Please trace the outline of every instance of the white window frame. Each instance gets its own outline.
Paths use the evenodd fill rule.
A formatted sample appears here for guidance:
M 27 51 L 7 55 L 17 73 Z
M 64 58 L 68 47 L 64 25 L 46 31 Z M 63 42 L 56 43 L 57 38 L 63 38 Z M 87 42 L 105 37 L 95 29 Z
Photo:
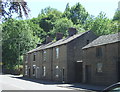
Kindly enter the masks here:
M 47 67 L 43 66 L 43 77 L 47 76 L 46 75 L 46 68 Z
M 57 46 L 56 51 L 56 59 L 60 58 L 59 57 L 59 48 Z
M 45 49 L 43 52 L 43 61 L 46 61 L 46 58 L 47 54 L 46 56 L 47 52 Z
M 58 79 L 59 75 L 59 67 L 57 65 L 55 68 L 55 77 L 57 77 Z
M 26 64 L 25 67 L 25 75 L 28 75 L 28 68 Z
M 97 63 L 97 71 L 98 73 L 102 73 L 103 71 L 103 64 L 101 63 Z
M 28 63 L 28 55 L 26 55 L 25 59 L 25 63 Z

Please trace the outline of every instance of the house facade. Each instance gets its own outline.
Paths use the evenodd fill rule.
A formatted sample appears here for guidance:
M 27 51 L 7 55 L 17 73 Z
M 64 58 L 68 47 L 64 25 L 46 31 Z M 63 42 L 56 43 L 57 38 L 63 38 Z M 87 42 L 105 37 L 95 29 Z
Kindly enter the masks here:
M 120 81 L 120 41 L 119 36 L 120 38 L 120 33 L 115 33 L 117 34 L 104 35 L 99 37 L 95 40 L 89 44 L 87 46 L 83 47 L 83 56 L 84 54 L 83 61 L 83 82 L 86 83 L 102 85 L 110 85 L 119 81 Z
M 29 77 L 36 78 L 44 80 L 47 80 L 61 82 L 65 83 L 78 82 L 82 82 L 83 71 L 82 68 L 83 63 L 82 58 L 83 55 L 82 48 L 83 47 L 98 37 L 91 31 L 89 31 L 77 34 L 77 30 L 74 28 L 69 28 L 68 33 L 69 34 L 67 38 L 62 39 L 62 35 L 60 34 L 57 35 L 57 41 L 54 42 L 48 41 L 49 40 L 48 38 L 47 43 L 45 44 L 43 44 L 38 47 L 37 48 L 30 51 L 23 57 L 26 59 L 24 59 L 24 76 Z M 25 62 L 25 61 L 29 61 L 27 62 Z M 27 70 L 27 75 L 26 73 Z M 27 57 L 29 58 L 26 58 Z

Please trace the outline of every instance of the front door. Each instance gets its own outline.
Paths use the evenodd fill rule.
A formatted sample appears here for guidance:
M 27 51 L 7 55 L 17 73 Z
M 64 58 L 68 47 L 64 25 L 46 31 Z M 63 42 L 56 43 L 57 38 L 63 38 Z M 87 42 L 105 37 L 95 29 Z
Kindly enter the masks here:
M 118 80 L 120 83 L 120 61 L 118 61 Z
M 83 63 L 81 62 L 76 62 L 75 67 L 75 81 L 78 82 L 82 82 L 83 71 L 82 67 Z
M 91 79 L 91 66 L 90 65 L 86 65 L 86 83 L 90 83 Z
M 29 66 L 28 72 L 29 78 L 30 76 L 30 68 Z
M 64 72 L 65 72 L 63 67 L 62 72 L 62 81 L 64 84 L 65 79 L 64 81 Z
M 36 70 L 36 78 L 37 78 L 41 77 L 38 75 L 40 75 L 39 71 L 39 67 L 37 67 Z

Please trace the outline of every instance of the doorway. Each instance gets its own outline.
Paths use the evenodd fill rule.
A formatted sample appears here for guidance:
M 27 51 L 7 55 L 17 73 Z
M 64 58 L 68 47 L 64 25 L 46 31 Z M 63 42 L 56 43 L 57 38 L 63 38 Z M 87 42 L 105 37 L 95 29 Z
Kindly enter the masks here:
M 29 78 L 30 76 L 30 68 L 29 66 L 28 72 Z
M 62 72 L 62 83 L 65 83 L 65 78 L 64 80 L 65 71 L 63 67 Z
M 83 67 L 83 62 L 76 62 L 75 67 L 75 82 L 79 83 L 82 82 L 83 70 L 82 65 Z
M 87 65 L 85 66 L 86 70 L 86 83 L 90 83 L 91 81 L 91 66 L 89 65 Z
M 120 61 L 118 61 L 118 80 L 120 83 Z

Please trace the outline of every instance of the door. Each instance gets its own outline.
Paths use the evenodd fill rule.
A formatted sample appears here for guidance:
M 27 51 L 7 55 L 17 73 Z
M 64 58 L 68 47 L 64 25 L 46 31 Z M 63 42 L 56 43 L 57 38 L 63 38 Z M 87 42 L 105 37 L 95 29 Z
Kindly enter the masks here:
M 118 61 L 118 80 L 120 83 L 120 61 Z
M 37 66 L 36 71 L 36 78 L 39 78 L 40 76 L 39 66 L 38 68 Z
M 65 81 L 64 76 L 65 76 L 65 72 L 63 67 L 62 72 L 62 83 L 66 82 Z
M 28 72 L 29 78 L 30 76 L 30 68 L 29 66 Z
M 90 65 L 86 65 L 86 83 L 90 83 L 91 79 L 91 66 Z
M 81 82 L 82 82 L 83 71 L 82 67 L 83 63 L 81 62 L 76 62 L 75 67 L 75 81 L 80 83 Z

